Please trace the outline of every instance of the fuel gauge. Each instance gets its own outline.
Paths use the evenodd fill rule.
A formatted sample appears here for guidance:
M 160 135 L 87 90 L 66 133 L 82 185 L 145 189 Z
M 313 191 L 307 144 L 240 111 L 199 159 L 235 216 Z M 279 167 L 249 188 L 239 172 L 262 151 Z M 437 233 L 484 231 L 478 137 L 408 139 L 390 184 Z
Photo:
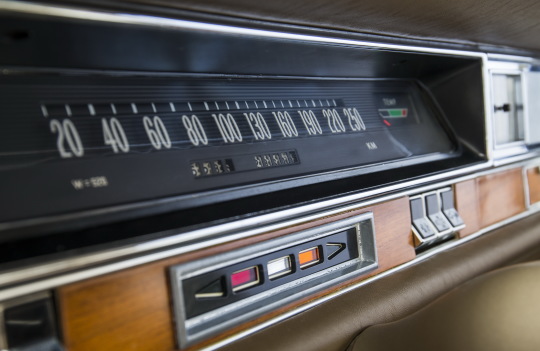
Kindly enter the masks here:
M 383 93 L 381 94 L 375 94 L 376 104 L 378 111 L 377 110 L 379 116 L 388 127 L 393 126 L 400 126 L 419 123 L 418 118 L 409 94 L 403 93 Z

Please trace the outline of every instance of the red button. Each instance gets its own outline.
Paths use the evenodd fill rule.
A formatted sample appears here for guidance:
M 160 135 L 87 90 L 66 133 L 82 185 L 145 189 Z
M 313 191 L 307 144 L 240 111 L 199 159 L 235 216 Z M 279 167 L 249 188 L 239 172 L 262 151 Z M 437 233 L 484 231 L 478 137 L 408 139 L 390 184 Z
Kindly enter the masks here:
M 239 291 L 255 285 L 259 284 L 260 281 L 258 267 L 254 266 L 240 271 L 234 272 L 231 276 L 231 284 L 234 292 Z

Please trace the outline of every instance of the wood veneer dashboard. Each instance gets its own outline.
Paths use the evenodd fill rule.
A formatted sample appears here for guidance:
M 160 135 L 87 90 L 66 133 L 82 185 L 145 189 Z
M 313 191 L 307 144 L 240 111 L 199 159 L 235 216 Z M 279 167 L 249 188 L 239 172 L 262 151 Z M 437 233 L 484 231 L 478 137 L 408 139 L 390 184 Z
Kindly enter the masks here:
M 294 29 L 258 23 L 257 30 L 238 20 L 183 13 L 168 18 L 57 6 L 0 1 L 1 27 L 7 38 L 0 43 L 2 121 L 6 126 L 0 133 L 0 175 L 2 183 L 0 303 L 3 309 L 0 346 L 81 350 L 150 350 L 235 348 L 265 335 L 277 325 L 385 279 L 449 250 L 463 248 L 497 228 L 537 213 L 540 184 L 535 94 L 540 92 L 539 64 L 534 58 L 488 54 L 466 45 L 437 49 L 399 44 L 381 38 L 377 43 L 347 32 L 334 36 L 310 28 Z M 360 327 L 346 323 L 336 327 L 348 332 L 333 347 L 339 350 Z M 528 253 L 522 246 L 500 256 L 505 258 Z M 47 327 L 37 328 L 20 320 L 38 320 Z
M 277 310 L 262 317 L 239 326 L 218 337 L 199 345 L 195 349 L 213 344 L 290 311 L 347 287 L 353 286 L 373 276 L 413 260 L 417 257 L 414 248 L 408 197 L 404 196 L 375 205 L 357 208 L 299 225 L 263 234 L 258 237 L 161 261 L 59 288 L 57 292 L 65 343 L 69 350 L 114 349 L 175 349 L 175 344 L 170 292 L 167 281 L 167 268 L 179 263 L 220 253 L 257 242 L 366 212 L 373 212 L 376 226 L 377 251 L 379 256 L 379 267 L 373 271 Z M 462 214 L 467 227 L 459 233 L 459 238 L 464 238 L 496 223 L 526 213 L 523 168 L 511 168 L 462 181 L 455 184 L 457 209 Z M 534 174 L 526 179 L 538 186 L 537 169 L 528 171 Z M 492 193 L 490 201 L 478 200 Z

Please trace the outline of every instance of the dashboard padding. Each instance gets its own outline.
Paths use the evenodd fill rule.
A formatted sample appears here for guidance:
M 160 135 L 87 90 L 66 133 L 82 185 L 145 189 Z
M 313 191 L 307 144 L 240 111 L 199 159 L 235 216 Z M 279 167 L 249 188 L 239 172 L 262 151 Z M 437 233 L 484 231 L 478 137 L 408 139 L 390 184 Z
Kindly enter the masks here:
M 70 0 L 61 3 L 92 5 L 100 4 L 110 8 L 136 8 L 142 5 L 150 5 L 165 9 L 179 9 L 258 20 L 336 30 L 340 30 L 410 39 L 420 39 L 469 45 L 486 44 L 540 52 L 540 43 L 537 39 L 540 35 L 540 2 L 535 0 L 489 1 L 463 0 L 458 2 L 441 0 L 422 1 L 334 0 L 287 1 L 283 0 L 255 2 L 247 0 L 233 0 L 229 1 L 215 0 L 177 0 L 173 1 L 161 0 L 118 0 L 105 2 L 93 0 Z

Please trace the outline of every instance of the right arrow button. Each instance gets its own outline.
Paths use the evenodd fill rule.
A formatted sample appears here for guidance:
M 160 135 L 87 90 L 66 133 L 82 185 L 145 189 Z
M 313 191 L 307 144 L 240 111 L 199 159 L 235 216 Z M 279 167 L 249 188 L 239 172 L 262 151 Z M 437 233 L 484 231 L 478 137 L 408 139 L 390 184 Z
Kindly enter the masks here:
M 327 256 L 330 261 L 332 259 L 345 250 L 347 244 L 343 243 L 327 243 L 326 246 L 328 256 Z

